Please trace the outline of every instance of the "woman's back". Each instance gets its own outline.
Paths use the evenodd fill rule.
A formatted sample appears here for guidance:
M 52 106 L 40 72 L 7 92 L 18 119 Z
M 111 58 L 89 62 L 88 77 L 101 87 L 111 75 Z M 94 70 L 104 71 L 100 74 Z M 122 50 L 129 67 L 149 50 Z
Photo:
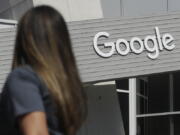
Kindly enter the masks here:
M 19 129 L 17 121 L 17 118 L 22 116 L 28 113 L 36 111 L 42 111 L 46 113 L 48 128 L 50 134 L 53 135 L 62 135 L 63 133 L 63 129 L 59 129 L 60 126 L 57 118 L 55 114 L 56 110 L 56 107 L 53 101 L 50 96 L 46 86 L 43 83 L 38 76 L 29 65 L 25 65 L 16 68 L 9 74 L 5 82 L 1 96 L 0 107 L 0 134 L 3 135 L 22 135 L 20 130 Z

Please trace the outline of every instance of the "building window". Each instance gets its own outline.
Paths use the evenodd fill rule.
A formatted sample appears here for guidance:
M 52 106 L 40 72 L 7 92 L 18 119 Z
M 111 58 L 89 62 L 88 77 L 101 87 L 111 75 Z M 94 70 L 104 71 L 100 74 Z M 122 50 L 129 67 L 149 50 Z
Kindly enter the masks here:
M 134 97 L 129 95 L 133 91 L 129 89 L 131 84 L 128 79 L 120 80 L 116 80 L 116 85 L 119 97 L 120 106 L 122 113 L 124 127 L 126 135 L 157 135 L 161 134 L 166 135 L 178 135 L 180 132 L 178 126 L 180 122 L 180 82 L 179 84 L 180 76 L 180 72 L 176 72 L 174 73 L 168 73 L 153 75 L 137 78 L 135 79 L 136 85 L 134 89 L 135 93 Z M 131 132 L 129 127 L 131 126 L 133 127 L 131 123 L 134 123 L 134 127 L 136 127 L 135 133 Z M 122 89 L 127 82 L 129 83 L 126 91 Z M 132 101 L 136 101 L 135 107 L 131 106 Z M 134 109 L 135 111 L 134 115 L 135 119 L 132 118 L 132 113 Z

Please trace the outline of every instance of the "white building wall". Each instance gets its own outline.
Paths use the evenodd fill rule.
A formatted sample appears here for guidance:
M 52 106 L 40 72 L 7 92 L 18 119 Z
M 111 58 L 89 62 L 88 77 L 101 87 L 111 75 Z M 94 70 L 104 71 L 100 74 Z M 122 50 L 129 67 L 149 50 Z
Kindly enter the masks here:
M 55 8 L 62 13 L 63 16 L 65 17 L 66 21 L 77 21 L 91 19 L 102 18 L 103 16 L 101 5 L 101 1 L 99 0 L 33 0 L 33 2 L 34 6 L 41 5 L 46 4 L 44 5 L 49 5 Z
M 17 21 L 12 20 L 0 19 L 0 29 L 5 28 L 13 28 L 17 25 Z

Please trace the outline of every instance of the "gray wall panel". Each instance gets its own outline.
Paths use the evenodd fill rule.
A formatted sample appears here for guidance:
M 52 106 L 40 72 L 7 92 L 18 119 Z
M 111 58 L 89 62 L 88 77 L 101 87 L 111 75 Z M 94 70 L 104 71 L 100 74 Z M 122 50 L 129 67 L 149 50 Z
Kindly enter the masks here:
M 7 28 L 3 29 L 0 29 L 0 91 L 1 93 L 2 87 L 7 76 L 10 71 L 10 67 L 12 62 L 12 55 L 14 47 L 15 32 L 15 28 Z
M 19 2 L 14 3 L 14 1 L 11 2 L 11 7 L 12 5 L 11 9 L 12 8 L 13 19 L 18 20 L 19 20 L 22 15 L 29 9 L 34 6 L 33 5 L 33 4 L 31 0 L 19 0 Z
M 116 17 L 121 16 L 121 8 L 120 4 L 121 6 L 120 0 L 101 0 L 101 4 L 103 12 L 103 17 Z
M 101 0 L 103 12 L 104 17 L 113 17 L 118 15 L 123 16 L 135 16 L 144 15 L 148 15 L 156 13 L 160 13 L 168 11 L 168 8 L 170 9 L 169 11 L 177 11 L 180 9 L 178 3 L 180 2 L 177 0 Z M 118 11 L 119 9 L 119 13 L 117 13 Z
M 9 18 L 13 18 L 12 12 L 11 8 L 10 10 L 7 10 L 0 12 L 0 18 L 4 18 L 2 19 L 6 18 L 5 19 Z
M 160 13 L 168 11 L 167 10 L 167 0 L 123 0 L 123 10 L 124 16 L 144 15 L 156 13 Z
M 168 11 L 180 11 L 180 1 L 178 0 L 169 0 L 168 3 L 169 3 L 168 6 Z
M 2 2 L 1 0 L 0 7 L 0 12 L 2 12 L 6 10 L 6 9 L 10 7 L 9 1 L 7 0 L 3 0 Z
M 33 7 L 33 3 L 32 0 L 2 0 L 0 6 L 0 18 L 11 19 L 18 20 L 22 15 L 24 13 L 30 8 Z

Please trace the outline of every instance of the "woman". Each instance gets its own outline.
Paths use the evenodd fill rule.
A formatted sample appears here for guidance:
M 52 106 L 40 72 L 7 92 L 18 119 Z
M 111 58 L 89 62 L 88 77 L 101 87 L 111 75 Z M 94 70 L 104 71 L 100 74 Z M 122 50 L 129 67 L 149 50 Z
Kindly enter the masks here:
M 17 33 L 12 65 L 11 72 L 8 76 L 4 85 L 1 100 L 1 118 L 4 122 L 3 126 L 9 128 L 0 132 L 0 134 L 5 135 L 59 135 L 63 134 L 68 135 L 75 135 L 85 119 L 87 110 L 86 107 L 86 96 L 83 90 L 81 81 L 78 72 L 73 54 L 68 30 L 65 22 L 62 16 L 54 8 L 47 6 L 40 6 L 31 9 L 24 14 L 18 25 Z

